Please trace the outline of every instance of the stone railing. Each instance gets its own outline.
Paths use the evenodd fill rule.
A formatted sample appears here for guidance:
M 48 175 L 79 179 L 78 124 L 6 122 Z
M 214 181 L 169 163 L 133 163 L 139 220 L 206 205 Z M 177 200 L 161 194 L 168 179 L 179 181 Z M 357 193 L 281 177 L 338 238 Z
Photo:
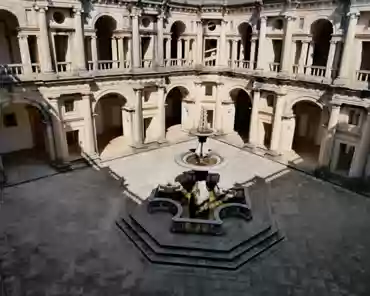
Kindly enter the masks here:
M 70 62 L 57 62 L 57 72 L 59 73 L 70 72 L 72 69 L 72 63 Z
M 21 75 L 24 73 L 23 66 L 22 64 L 8 64 L 4 65 L 0 65 L 0 74 L 3 75 L 15 75 L 13 76 Z
M 308 65 L 304 66 L 304 74 L 307 75 L 319 77 L 325 77 L 326 71 L 326 67 L 324 66 L 306 66 Z
M 280 72 L 280 63 L 272 62 L 274 63 L 269 63 L 269 70 L 272 72 Z
M 153 64 L 152 59 L 143 59 L 141 62 L 141 67 L 144 68 L 151 68 Z
M 41 68 L 39 63 L 33 63 L 31 64 L 32 72 L 35 73 L 41 73 Z
M 235 60 L 234 63 L 234 67 L 236 68 L 251 69 L 251 65 L 250 61 L 246 60 Z
M 368 70 L 357 70 L 356 73 L 356 80 L 362 82 L 369 82 L 370 80 L 370 71 Z
M 117 61 L 109 60 L 101 60 L 97 61 L 98 70 L 109 70 L 113 68 L 114 67 L 114 63 L 117 63 Z
M 292 66 L 292 73 L 294 74 L 298 74 L 299 70 L 299 65 L 295 64 L 293 65 Z

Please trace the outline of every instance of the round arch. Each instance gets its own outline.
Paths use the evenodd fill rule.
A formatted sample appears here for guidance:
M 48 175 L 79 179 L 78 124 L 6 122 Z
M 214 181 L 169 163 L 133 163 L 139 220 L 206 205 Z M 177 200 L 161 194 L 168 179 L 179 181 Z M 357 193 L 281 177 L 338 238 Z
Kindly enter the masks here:
M 114 17 L 107 15 L 101 15 L 96 21 L 94 25 L 94 29 L 96 30 L 97 41 L 98 55 L 98 60 L 108 61 L 112 61 L 114 56 L 113 51 L 111 38 L 112 38 L 114 32 L 117 28 L 117 22 Z
M 179 48 L 178 43 L 184 42 L 178 39 L 186 30 L 186 26 L 182 21 L 178 20 L 173 23 L 172 24 L 170 28 L 171 38 L 171 50 L 170 55 L 171 59 L 180 59 L 184 58 L 184 55 L 183 46 L 182 44 Z
M 45 170 L 50 170 L 49 161 L 55 161 L 58 157 L 62 158 L 57 148 L 57 143 L 53 131 L 53 120 L 52 122 L 53 113 L 49 107 L 39 102 L 29 99 L 14 98 L 3 102 L 0 105 L 2 111 L 0 115 L 0 153 L 3 157 L 5 171 L 10 177 L 9 183 L 24 181 L 35 176 L 29 168 L 35 165 L 38 169 L 41 165 L 45 165 Z M 23 174 L 12 174 L 12 170 L 23 170 L 25 163 L 28 168 Z
M 312 62 L 312 66 L 326 66 L 328 58 L 330 43 L 331 38 L 334 31 L 332 22 L 327 19 L 318 19 L 311 24 L 311 29 L 312 39 L 314 43 L 314 48 Z
M 111 147 L 118 141 L 117 145 L 123 147 L 128 145 L 130 141 L 126 141 L 131 136 L 130 133 L 131 127 L 128 112 L 123 107 L 127 105 L 128 101 L 127 98 L 120 93 L 109 91 L 110 92 L 101 93 L 92 107 L 93 112 L 97 115 L 94 119 L 95 121 L 95 133 L 97 150 L 101 155 L 104 153 L 112 153 L 110 152 L 106 152 L 106 148 L 111 150 L 117 150 L 116 147 Z
M 8 10 L 0 10 L 0 22 L 4 25 L 0 33 L 0 40 L 2 40 L 2 48 L 0 56 L 0 64 L 6 65 L 9 64 L 17 64 L 22 63 L 20 49 L 18 40 L 17 31 L 20 26 L 17 16 Z
M 240 48 L 241 46 L 242 52 L 240 49 L 238 52 L 239 56 L 240 55 L 238 59 L 241 60 L 251 61 L 251 47 L 252 31 L 252 27 L 250 23 L 246 22 L 243 22 L 239 24 L 238 28 L 238 32 L 241 37 Z
M 306 96 L 302 97 L 298 97 L 292 100 L 287 104 L 286 105 L 285 114 L 291 114 L 292 111 L 295 104 L 296 105 L 298 103 L 303 101 L 310 102 L 317 105 L 320 109 L 323 109 L 323 104 L 317 100 L 319 100 L 319 99 L 314 97 Z
M 170 128 L 172 129 L 176 126 L 181 127 L 183 123 L 183 100 L 189 95 L 189 91 L 186 87 L 180 86 L 173 86 L 167 93 L 165 100 L 165 123 L 166 133 Z
M 134 91 L 131 88 L 130 91 L 119 89 L 103 89 L 105 90 L 100 90 L 94 93 L 94 103 L 92 107 L 93 107 L 94 110 L 96 104 L 98 103 L 100 99 L 108 95 L 117 95 L 122 97 L 126 99 L 128 104 L 132 103 L 132 99 L 135 95 Z
M 0 5 L 0 10 L 8 12 L 8 13 L 13 15 L 17 20 L 19 26 L 24 26 L 25 22 L 25 16 L 21 6 L 14 5 L 14 1 L 9 2 L 9 4 L 6 3 L 8 2 L 2 3 Z
M 102 13 L 98 13 L 93 19 L 91 23 L 91 25 L 94 29 L 96 26 L 97 21 L 103 17 L 106 17 L 112 19 L 116 24 L 117 26 L 119 22 L 118 21 L 115 17 L 115 16 L 111 14 L 108 12 L 100 12 Z
M 323 105 L 312 97 L 302 97 L 292 101 L 290 104 L 290 114 L 292 114 L 291 128 L 292 132 L 291 149 L 305 162 L 311 167 L 315 167 L 318 159 L 321 141 L 321 136 L 323 133 L 323 122 L 324 118 L 323 114 Z
M 249 138 L 249 131 L 251 115 L 252 107 L 252 101 L 251 97 L 247 91 L 243 88 L 235 88 L 235 87 L 229 91 L 230 98 L 234 103 L 234 125 L 233 130 L 237 133 L 244 143 L 248 142 Z

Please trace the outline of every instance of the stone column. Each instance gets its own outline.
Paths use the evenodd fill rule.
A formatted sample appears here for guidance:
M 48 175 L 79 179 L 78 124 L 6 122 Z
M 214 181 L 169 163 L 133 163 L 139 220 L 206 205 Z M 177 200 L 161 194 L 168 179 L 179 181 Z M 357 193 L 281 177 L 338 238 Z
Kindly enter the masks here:
M 204 95 L 201 82 L 194 82 L 195 84 L 195 94 L 197 94 L 195 97 L 195 113 L 193 117 L 193 128 L 199 127 L 198 126 L 201 113 L 201 109 L 202 105 L 201 100 L 203 99 Z
M 112 37 L 111 39 L 112 51 L 112 66 L 113 68 L 117 68 L 118 55 L 117 54 L 117 39 L 116 37 Z
M 220 49 L 217 54 L 219 55 L 218 64 L 221 66 L 226 66 L 228 61 L 227 61 L 226 46 L 226 35 L 227 23 L 225 20 L 221 20 L 221 29 L 219 41 L 219 47 Z
M 85 138 L 85 145 L 84 149 L 87 154 L 91 155 L 96 153 L 95 140 L 95 136 L 93 124 L 92 110 L 91 103 L 91 98 L 90 94 L 86 94 L 82 95 L 82 104 L 83 102 L 82 110 L 84 114 L 84 118 Z
M 309 41 L 305 40 L 303 40 L 302 43 L 301 53 L 300 55 L 299 62 L 299 66 L 298 73 L 303 74 L 304 72 L 304 68 L 306 60 L 307 53 Z
M 170 66 L 171 52 L 171 38 L 169 38 L 171 37 L 167 38 L 166 47 L 166 59 L 167 59 L 169 64 L 166 66 Z
M 28 44 L 28 36 L 26 35 L 18 35 L 19 46 L 21 55 L 21 59 L 23 68 L 24 74 L 28 74 L 32 73 L 32 69 L 30 55 Z
M 75 48 L 74 53 L 76 55 L 75 60 L 75 68 L 76 70 L 85 71 L 86 69 L 86 60 L 85 55 L 83 26 L 82 14 L 81 10 L 74 10 L 74 25 L 75 29 L 74 48 Z
M 142 95 L 143 89 L 141 88 L 137 88 L 139 89 L 135 89 L 136 99 L 135 109 L 134 120 L 134 145 L 132 145 L 136 148 L 139 148 L 143 146 L 143 120 L 143 116 L 142 99 L 143 101 Z
M 139 13 L 138 11 L 134 11 L 131 15 L 132 19 L 132 39 L 133 63 L 133 68 L 139 68 L 140 66 L 140 44 L 139 25 Z
M 292 34 L 293 24 L 295 19 L 291 16 L 286 16 L 285 19 L 286 19 L 284 37 L 282 50 L 282 54 L 281 71 L 282 72 L 286 74 L 290 74 L 291 72 L 291 64 L 290 66 L 291 58 L 291 52 L 292 38 Z
M 190 55 L 190 38 L 186 38 L 188 39 L 185 39 L 185 54 L 186 64 L 189 65 L 190 63 L 191 58 Z
M 315 45 L 313 41 L 310 41 L 308 47 L 307 62 L 307 66 L 310 67 L 312 66 L 313 62 L 313 57 L 314 47 Z M 305 74 L 307 74 L 307 70 L 306 69 Z
M 249 144 L 252 146 L 256 146 L 258 143 L 258 134 L 259 114 L 260 93 L 260 89 L 254 89 L 253 94 L 253 101 L 251 115 L 250 121 L 249 140 Z
M 180 66 L 181 66 L 182 52 L 182 38 L 179 38 L 177 41 L 177 65 Z
M 258 51 L 257 62 L 257 70 L 264 71 L 266 70 L 266 55 L 264 54 L 266 35 L 266 27 L 267 17 L 265 16 L 261 16 L 260 18 L 260 22 L 259 41 Z
M 232 66 L 233 68 L 236 67 L 237 53 L 237 47 L 238 41 L 237 39 L 233 39 L 232 42 Z
M 132 38 L 128 37 L 127 40 L 127 44 L 126 59 L 129 63 L 129 66 L 131 69 L 132 65 Z
M 331 40 L 330 42 L 330 46 L 328 56 L 326 67 L 325 77 L 329 79 L 332 77 L 331 73 L 332 75 L 333 64 L 336 48 L 336 41 Z
M 349 22 L 346 35 L 344 47 L 342 57 L 339 74 L 337 81 L 338 84 L 345 84 L 349 78 L 349 74 L 353 75 L 351 74 L 353 73 L 349 73 L 350 68 L 350 64 L 354 60 L 350 57 L 353 55 L 353 44 L 355 40 L 355 36 L 357 21 L 359 16 L 359 12 L 350 12 L 346 15 L 349 17 Z
M 57 158 L 61 160 L 62 161 L 68 161 L 69 155 L 68 147 L 67 143 L 65 129 L 64 131 L 63 121 L 61 117 L 61 112 L 59 102 L 57 99 L 50 99 L 49 102 L 52 109 L 55 115 L 52 115 L 52 122 L 53 128 L 56 144 Z
M 163 35 L 163 27 L 164 17 L 163 13 L 160 13 L 157 18 L 157 61 L 159 66 L 163 66 L 164 60 L 163 43 L 164 38 Z
M 47 22 L 46 11 L 49 9 L 46 7 L 35 7 L 38 11 L 38 22 L 40 33 L 38 43 L 41 68 L 41 72 L 48 73 L 53 72 L 51 57 L 50 48 L 51 48 L 49 40 L 49 36 Z
M 334 104 L 333 105 L 332 103 L 330 116 L 328 124 L 327 129 L 323 134 L 323 135 L 321 143 L 319 155 L 319 159 L 318 161 L 320 166 L 329 166 L 330 156 L 334 142 L 334 139 L 337 125 L 340 113 L 340 105 Z
M 197 42 L 196 40 L 197 46 L 197 52 L 196 57 L 197 55 L 196 64 L 201 65 L 203 64 L 203 28 L 202 21 L 200 20 L 198 21 L 197 22 Z
M 47 123 L 46 126 L 46 133 L 47 143 L 48 147 L 49 157 L 51 161 L 55 161 L 56 159 L 56 157 L 55 144 L 53 131 L 51 123 Z
M 119 68 L 125 68 L 125 62 L 124 45 L 125 40 L 124 37 L 119 37 L 118 40 L 118 47 L 119 63 Z
M 91 48 L 92 58 L 93 66 L 93 70 L 98 70 L 98 60 L 97 43 L 97 37 L 98 36 L 94 35 L 92 36 L 91 37 Z
M 272 154 L 280 154 L 280 136 L 281 134 L 282 116 L 284 104 L 284 101 L 282 96 L 277 95 L 276 97 L 274 114 L 273 119 L 272 133 L 271 140 L 270 149 L 272 152 Z
M 256 41 L 256 39 L 252 37 L 251 43 L 250 60 L 250 69 L 254 70 L 255 57 Z
M 366 162 L 369 151 L 370 141 L 370 113 L 368 109 L 368 111 L 366 121 L 363 126 L 363 127 L 360 140 L 357 146 L 356 147 L 355 151 L 349 172 L 349 177 L 362 177 L 363 175 Z
M 215 87 L 215 128 L 218 133 L 221 134 L 223 133 L 222 120 L 222 100 L 220 88 L 223 84 L 221 83 L 217 83 Z
M 163 86 L 159 86 L 158 89 L 158 132 L 159 130 L 158 137 L 158 142 L 162 143 L 166 141 L 166 123 L 165 104 L 165 87 Z

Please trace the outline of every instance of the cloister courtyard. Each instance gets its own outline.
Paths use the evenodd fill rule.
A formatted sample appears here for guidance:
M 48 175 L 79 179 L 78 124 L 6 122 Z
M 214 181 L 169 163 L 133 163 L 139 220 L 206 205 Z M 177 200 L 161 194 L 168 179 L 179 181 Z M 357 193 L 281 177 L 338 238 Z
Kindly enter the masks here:
M 336 295 L 370 295 L 370 259 L 370 199 L 361 196 L 232 146 L 210 139 L 208 147 L 225 157 L 226 163 L 216 171 L 221 175 L 220 187 L 231 187 L 234 182 L 245 183 L 256 176 L 262 177 L 268 184 L 264 190 L 253 189 L 250 193 L 267 195 L 272 215 L 286 239 L 235 271 L 151 264 L 123 233 L 119 231 L 115 223 L 128 207 L 137 207 L 158 183 L 170 182 L 179 173 L 186 170 L 175 163 L 174 156 L 194 146 L 194 140 L 113 160 L 97 166 L 84 166 L 65 173 L 51 174 L 40 179 L 7 187 L 3 191 L 3 202 L 0 206 L 0 268 L 2 293 L 6 295 L 71 295 L 118 295 L 159 295 L 163 296 L 198 295 L 295 295 Z

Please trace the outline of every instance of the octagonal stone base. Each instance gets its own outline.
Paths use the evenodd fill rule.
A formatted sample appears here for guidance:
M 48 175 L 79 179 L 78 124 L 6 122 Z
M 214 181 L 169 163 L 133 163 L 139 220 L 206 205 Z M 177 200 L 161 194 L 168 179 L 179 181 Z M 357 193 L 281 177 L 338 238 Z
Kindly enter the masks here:
M 282 240 L 283 238 L 271 216 L 267 202 L 263 194 L 258 196 L 250 195 L 251 209 L 254 218 L 249 221 L 238 218 L 229 218 L 223 220 L 224 234 L 220 236 L 213 236 L 198 234 L 188 234 L 174 233 L 169 230 L 172 222 L 172 214 L 164 212 L 148 213 L 147 206 L 149 201 L 145 202 L 130 213 L 117 222 L 117 226 L 125 233 L 148 260 L 154 263 L 190 266 L 227 269 L 236 269 Z

